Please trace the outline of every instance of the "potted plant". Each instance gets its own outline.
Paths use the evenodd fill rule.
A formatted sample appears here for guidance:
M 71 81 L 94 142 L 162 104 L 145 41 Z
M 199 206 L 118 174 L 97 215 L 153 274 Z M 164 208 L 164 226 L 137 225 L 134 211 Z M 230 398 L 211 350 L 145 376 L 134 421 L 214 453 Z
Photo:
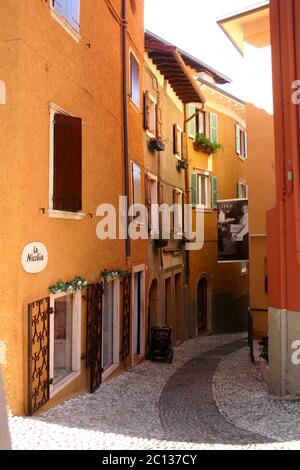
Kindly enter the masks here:
M 180 170 L 187 170 L 188 168 L 188 164 L 187 160 L 182 159 L 177 162 L 177 169 Z
M 200 151 L 209 154 L 214 154 L 221 150 L 224 150 L 224 148 L 221 144 L 212 142 L 209 138 L 206 137 L 202 134 L 197 134 L 194 143 L 194 148 L 196 151 Z
M 165 142 L 163 139 L 159 138 L 151 138 L 148 142 L 148 147 L 150 151 L 164 151 L 165 149 Z

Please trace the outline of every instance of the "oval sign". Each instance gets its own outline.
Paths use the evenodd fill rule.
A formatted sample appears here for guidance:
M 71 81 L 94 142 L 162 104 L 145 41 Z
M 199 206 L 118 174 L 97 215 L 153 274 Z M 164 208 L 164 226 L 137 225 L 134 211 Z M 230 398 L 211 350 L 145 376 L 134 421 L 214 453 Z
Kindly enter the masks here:
M 48 262 L 48 252 L 46 247 L 43 243 L 39 242 L 33 242 L 26 245 L 23 250 L 22 255 L 22 265 L 24 269 L 27 273 L 34 274 L 40 273 L 40 272 L 44 271 L 47 266 Z

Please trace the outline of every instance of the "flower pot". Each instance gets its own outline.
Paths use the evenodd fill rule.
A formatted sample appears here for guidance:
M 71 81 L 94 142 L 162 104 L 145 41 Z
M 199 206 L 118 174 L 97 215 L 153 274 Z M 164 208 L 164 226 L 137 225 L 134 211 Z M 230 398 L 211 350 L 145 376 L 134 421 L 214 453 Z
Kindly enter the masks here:
M 177 169 L 180 170 L 187 170 L 188 168 L 188 162 L 185 160 L 181 160 L 179 161 L 178 161 L 177 165 Z
M 194 144 L 194 148 L 196 151 L 205 153 L 210 155 L 214 153 L 215 153 L 212 149 L 203 145 L 199 144 Z
M 165 144 L 162 140 L 158 139 L 150 139 L 149 143 L 148 141 L 148 146 L 151 151 L 164 151 L 165 149 Z

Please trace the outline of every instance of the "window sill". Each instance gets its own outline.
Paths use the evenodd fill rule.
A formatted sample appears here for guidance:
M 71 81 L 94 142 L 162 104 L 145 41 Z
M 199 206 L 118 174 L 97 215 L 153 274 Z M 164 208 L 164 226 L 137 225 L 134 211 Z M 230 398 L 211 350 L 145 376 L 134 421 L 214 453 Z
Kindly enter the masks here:
M 198 207 L 194 208 L 196 212 L 203 213 L 203 212 L 206 213 L 214 213 L 214 209 L 208 208 L 196 208 Z
M 75 42 L 79 43 L 81 39 L 80 35 L 76 32 L 62 16 L 57 12 L 53 6 L 50 7 L 51 15 L 62 27 L 74 40 Z
M 118 369 L 119 365 L 120 364 L 113 364 L 113 365 L 109 367 L 106 371 L 105 370 L 102 375 L 102 379 L 103 383 L 105 381 Z
M 146 132 L 147 137 L 151 138 L 152 139 L 156 139 L 157 137 L 157 136 L 148 130 Z
M 244 162 L 245 162 L 249 159 L 240 155 L 237 155 L 240 160 Z
M 48 214 L 49 218 L 63 219 L 68 220 L 83 220 L 86 216 L 86 214 L 79 212 L 75 212 L 61 211 L 52 209 L 48 209 Z
M 62 380 L 56 385 L 55 384 L 50 392 L 50 400 L 72 382 L 80 376 L 81 372 L 79 371 L 77 372 L 73 372 L 69 374 L 66 378 Z

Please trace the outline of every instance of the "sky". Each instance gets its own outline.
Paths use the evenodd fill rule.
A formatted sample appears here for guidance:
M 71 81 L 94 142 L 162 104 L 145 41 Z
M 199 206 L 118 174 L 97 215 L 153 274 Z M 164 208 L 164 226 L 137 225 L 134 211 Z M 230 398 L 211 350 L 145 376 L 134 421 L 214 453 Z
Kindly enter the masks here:
M 243 8 L 257 4 L 256 0 L 145 0 L 145 27 L 149 30 L 206 63 L 233 80 L 232 84 L 224 86 L 226 90 L 240 98 L 272 113 L 271 52 L 270 48 L 257 49 L 249 45 L 246 46 L 245 53 L 247 60 L 243 59 L 231 42 L 216 23 L 217 18 Z

